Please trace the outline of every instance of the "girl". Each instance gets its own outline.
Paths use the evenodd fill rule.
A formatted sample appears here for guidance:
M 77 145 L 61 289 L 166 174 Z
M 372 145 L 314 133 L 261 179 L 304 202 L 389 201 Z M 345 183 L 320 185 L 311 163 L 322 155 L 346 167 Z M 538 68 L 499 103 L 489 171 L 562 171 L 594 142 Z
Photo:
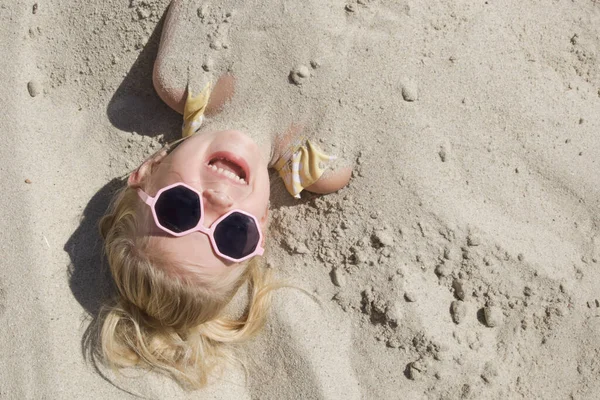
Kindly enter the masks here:
M 187 7 L 183 0 L 173 0 L 166 18 L 153 76 L 155 89 L 163 101 L 176 111 L 184 114 L 183 138 L 167 146 L 145 161 L 129 176 L 126 187 L 116 196 L 108 212 L 99 223 L 105 243 L 105 250 L 116 289 L 116 300 L 105 311 L 101 334 L 102 352 L 107 363 L 116 367 L 139 366 L 169 374 L 184 386 L 196 388 L 203 386 L 225 358 L 231 357 L 232 344 L 243 342 L 257 332 L 265 322 L 271 293 L 276 286 L 260 262 L 265 246 L 270 187 L 268 168 L 276 168 L 291 194 L 297 197 L 303 189 L 318 193 L 333 192 L 346 185 L 352 171 L 348 168 L 325 172 L 325 164 L 330 158 L 311 142 L 299 138 L 300 127 L 291 125 L 281 134 L 270 135 L 265 132 L 246 132 L 236 129 L 201 128 L 205 117 L 235 116 L 236 80 L 232 74 L 222 73 L 213 85 L 209 80 L 198 96 L 191 92 L 188 82 L 181 84 L 174 76 L 180 63 L 175 41 L 185 37 L 179 22 L 185 18 Z M 225 308 L 243 283 L 249 284 L 248 304 L 242 315 L 232 316 L 225 313 Z

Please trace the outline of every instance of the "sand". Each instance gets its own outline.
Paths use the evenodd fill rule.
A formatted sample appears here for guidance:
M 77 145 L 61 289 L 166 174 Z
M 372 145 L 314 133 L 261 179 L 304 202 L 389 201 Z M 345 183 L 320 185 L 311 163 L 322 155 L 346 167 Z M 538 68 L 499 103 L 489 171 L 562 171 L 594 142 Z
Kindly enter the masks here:
M 253 1 L 189 2 L 190 50 L 181 56 L 197 68 L 182 68 L 173 76 L 199 83 L 226 69 L 239 76 L 241 92 L 226 113 L 207 124 L 215 129 L 228 123 L 255 133 L 272 133 L 298 119 L 322 147 L 355 167 L 350 185 L 336 194 L 292 199 L 274 176 L 268 261 L 277 276 L 316 295 L 320 305 L 297 290 L 279 290 L 268 325 L 260 336 L 243 348 L 246 371 L 238 365 L 228 367 L 221 378 L 202 391 L 186 393 L 170 380 L 150 373 L 130 371 L 122 378 L 88 361 L 84 336 L 107 288 L 96 224 L 119 180 L 162 143 L 177 137 L 182 118 L 163 104 L 153 91 L 150 76 L 168 0 L 13 1 L 0 3 L 0 107 L 4 146 L 0 146 L 0 221 L 0 399 L 149 398 L 284 399 L 511 399 L 516 398 L 597 399 L 600 395 L 600 289 L 600 113 L 600 3 L 591 0 L 519 1 L 438 1 L 382 0 L 282 2 Z

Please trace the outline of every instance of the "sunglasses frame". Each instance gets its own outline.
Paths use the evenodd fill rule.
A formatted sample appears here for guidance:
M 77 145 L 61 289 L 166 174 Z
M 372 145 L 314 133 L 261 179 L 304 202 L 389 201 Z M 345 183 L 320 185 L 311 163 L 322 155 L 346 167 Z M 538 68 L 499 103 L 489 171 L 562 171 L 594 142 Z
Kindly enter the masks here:
M 200 232 L 206 234 L 209 238 L 213 251 L 219 256 L 230 261 L 237 262 L 241 262 L 257 255 L 263 255 L 264 249 L 262 246 L 263 236 L 258 219 L 253 215 L 239 209 L 232 209 L 213 222 L 209 228 L 204 227 L 204 207 L 202 194 L 192 187 L 182 182 L 178 182 L 160 189 L 153 198 L 140 188 L 137 189 L 137 192 L 142 201 L 150 207 L 156 226 L 167 233 L 174 236 L 179 237 L 187 235 L 193 232 Z M 155 208 L 155 204 L 162 194 L 168 190 L 180 186 L 185 187 L 198 195 L 200 207 L 200 218 L 198 223 L 195 227 L 183 232 L 175 232 L 163 226 L 158 219 Z M 258 242 L 255 250 L 250 254 L 240 259 L 235 259 L 220 252 L 216 243 L 214 236 L 214 232 L 218 224 L 233 213 L 241 213 L 251 218 L 255 224 L 259 234 Z

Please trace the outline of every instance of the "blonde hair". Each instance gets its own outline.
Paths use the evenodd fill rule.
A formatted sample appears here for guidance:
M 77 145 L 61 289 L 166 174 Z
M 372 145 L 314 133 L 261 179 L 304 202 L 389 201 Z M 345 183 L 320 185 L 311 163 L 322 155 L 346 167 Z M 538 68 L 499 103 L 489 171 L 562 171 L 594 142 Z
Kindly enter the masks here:
M 256 257 L 244 266 L 227 268 L 226 273 L 214 277 L 189 272 L 202 270 L 178 264 L 171 255 L 163 253 L 150 246 L 148 237 L 140 233 L 145 223 L 138 208 L 140 201 L 134 189 L 124 188 L 115 198 L 108 213 L 100 220 L 100 230 L 105 242 L 104 248 L 117 293 L 113 303 L 103 309 L 100 336 L 101 355 L 105 363 L 116 369 L 134 366 L 146 368 L 169 375 L 186 388 L 194 389 L 206 385 L 210 376 L 219 374 L 224 360 L 235 360 L 234 344 L 245 341 L 259 331 L 264 324 L 270 303 L 271 291 L 279 286 L 273 283 L 269 272 Z M 244 282 L 249 283 L 248 306 L 239 318 L 223 316 L 224 309 Z

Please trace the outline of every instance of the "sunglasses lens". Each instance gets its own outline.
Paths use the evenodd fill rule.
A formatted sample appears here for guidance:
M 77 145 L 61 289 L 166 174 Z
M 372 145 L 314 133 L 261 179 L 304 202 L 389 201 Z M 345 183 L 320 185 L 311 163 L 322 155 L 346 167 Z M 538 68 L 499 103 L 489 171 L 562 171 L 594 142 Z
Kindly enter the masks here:
M 176 233 L 184 232 L 196 227 L 200 219 L 200 200 L 198 194 L 187 188 L 182 186 L 178 186 L 162 192 L 155 205 L 155 210 L 159 223 L 164 227 Z
M 260 237 L 259 230 L 253 218 L 238 212 L 234 212 L 219 223 L 216 227 L 214 233 L 214 239 L 219 251 L 223 254 L 231 258 L 239 260 L 254 252 L 259 244 Z

